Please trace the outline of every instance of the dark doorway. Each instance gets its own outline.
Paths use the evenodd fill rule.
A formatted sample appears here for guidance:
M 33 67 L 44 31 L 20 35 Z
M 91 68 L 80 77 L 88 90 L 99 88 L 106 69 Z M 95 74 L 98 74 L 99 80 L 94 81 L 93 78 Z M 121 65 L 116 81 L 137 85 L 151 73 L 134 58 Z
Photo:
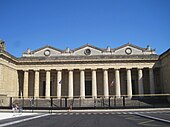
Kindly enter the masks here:
M 43 81 L 43 87 L 42 96 L 45 97 L 46 87 L 46 81 Z
M 137 94 L 137 86 L 134 79 L 133 81 L 132 79 L 132 93 L 133 95 Z
M 85 96 L 87 97 L 91 97 L 92 95 L 92 81 L 85 81 Z

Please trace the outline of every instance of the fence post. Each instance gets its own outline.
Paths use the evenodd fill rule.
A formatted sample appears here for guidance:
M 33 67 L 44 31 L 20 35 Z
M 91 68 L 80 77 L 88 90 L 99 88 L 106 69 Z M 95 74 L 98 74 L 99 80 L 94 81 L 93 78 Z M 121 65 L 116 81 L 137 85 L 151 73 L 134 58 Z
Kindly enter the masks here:
M 109 97 L 109 109 L 110 107 L 110 101 L 111 97 Z
M 24 96 L 22 99 L 22 107 L 24 107 Z
M 8 106 L 12 107 L 12 97 L 10 97 L 10 105 Z
M 125 107 L 125 96 L 123 96 L 123 107 Z
M 96 98 L 94 98 L 94 109 L 96 109 Z
M 53 107 L 53 97 L 49 98 L 51 99 L 51 105 L 49 106 Z
M 67 97 L 65 97 L 65 107 L 67 107 Z
M 81 107 L 81 96 L 79 99 L 79 107 Z
M 62 107 L 62 98 L 60 98 L 60 107 Z
M 105 107 L 105 103 L 104 100 L 105 102 L 104 97 L 102 97 L 103 107 Z
M 114 107 L 116 107 L 116 95 L 114 98 Z

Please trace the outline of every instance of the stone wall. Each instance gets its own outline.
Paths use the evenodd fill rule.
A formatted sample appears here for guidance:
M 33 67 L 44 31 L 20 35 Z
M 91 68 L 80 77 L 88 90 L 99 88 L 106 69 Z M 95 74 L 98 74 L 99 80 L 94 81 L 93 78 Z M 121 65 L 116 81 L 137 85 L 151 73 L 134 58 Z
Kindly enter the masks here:
M 163 53 L 160 57 L 161 67 L 161 80 L 163 87 L 163 92 L 166 94 L 170 94 L 170 49 L 167 50 L 167 51 Z M 168 100 L 170 101 L 170 96 Z
M 10 97 L 11 96 L 18 96 L 18 95 L 19 91 L 18 93 L 19 88 L 18 83 L 18 77 L 17 70 L 14 69 L 4 65 L 0 65 L 0 93 L 6 95 Z

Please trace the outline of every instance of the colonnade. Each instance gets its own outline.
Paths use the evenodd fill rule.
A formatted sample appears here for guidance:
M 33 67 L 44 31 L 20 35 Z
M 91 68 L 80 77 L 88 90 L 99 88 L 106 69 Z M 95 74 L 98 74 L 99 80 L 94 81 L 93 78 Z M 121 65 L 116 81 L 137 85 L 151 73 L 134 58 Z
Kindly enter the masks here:
M 118 69 L 114 69 L 115 77 L 114 76 L 115 95 L 117 98 L 121 97 L 121 93 L 120 74 L 120 68 Z M 108 79 L 108 69 L 103 69 L 103 92 L 103 96 L 106 98 L 110 97 L 109 96 L 109 84 L 110 86 Z M 131 68 L 127 68 L 126 70 L 127 84 L 126 82 L 127 88 L 127 97 L 131 98 L 133 96 L 132 93 L 132 70 Z M 69 98 L 73 98 L 74 96 L 74 92 L 73 94 L 74 89 L 73 72 L 75 70 L 68 70 L 68 96 Z M 97 93 L 97 86 L 96 73 L 97 69 L 93 69 L 91 70 L 92 88 L 92 96 L 93 98 L 97 98 L 98 94 Z M 80 90 L 80 94 L 79 94 L 82 99 L 85 99 L 85 68 L 84 70 L 80 69 Z M 34 90 L 34 95 L 35 97 L 39 97 L 39 93 L 40 81 L 40 70 L 33 70 L 35 71 Z M 138 68 L 138 94 L 140 95 L 144 94 L 143 77 L 143 70 L 142 68 Z M 62 70 L 57 70 L 57 94 L 57 98 L 61 98 L 62 77 Z M 24 97 L 28 97 L 28 83 L 29 79 L 28 72 L 30 71 L 26 70 L 28 71 L 24 71 L 24 76 L 23 91 L 23 95 Z M 150 93 L 153 94 L 155 93 L 154 76 L 153 68 L 149 68 L 149 75 Z M 48 98 L 50 97 L 50 70 L 47 70 L 45 71 L 46 75 L 46 82 L 45 97 Z

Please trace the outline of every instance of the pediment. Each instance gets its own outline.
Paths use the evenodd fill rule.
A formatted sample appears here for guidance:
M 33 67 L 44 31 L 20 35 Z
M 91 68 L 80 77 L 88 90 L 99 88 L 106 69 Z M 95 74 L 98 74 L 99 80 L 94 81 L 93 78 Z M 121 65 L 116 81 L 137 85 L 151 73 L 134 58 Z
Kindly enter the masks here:
M 144 50 L 146 49 L 142 48 L 141 48 L 132 44 L 128 43 L 126 44 L 121 46 L 115 49 L 114 50 L 114 54 L 117 55 L 142 55 Z
M 88 55 L 86 56 L 91 55 L 101 55 L 103 51 L 103 50 L 97 47 L 87 44 L 74 50 L 73 51 L 73 55 Z
M 148 44 L 147 48 L 142 48 L 132 44 L 128 43 L 126 44 L 121 46 L 117 48 L 113 48 L 107 47 L 106 49 L 102 49 L 88 44 L 85 45 L 80 47 L 73 50 L 71 50 L 68 48 L 64 49 L 66 50 L 62 50 L 49 46 L 45 46 L 39 49 L 32 51 L 29 49 L 25 52 L 23 53 L 23 57 L 40 57 L 57 56 L 87 56 L 104 55 L 143 55 L 156 54 L 154 49 L 151 49 L 149 45 Z
M 27 56 L 38 57 L 54 56 L 56 56 L 61 55 L 62 51 L 53 47 L 49 46 L 45 46 L 41 48 L 30 52 L 31 53 L 27 53 Z

